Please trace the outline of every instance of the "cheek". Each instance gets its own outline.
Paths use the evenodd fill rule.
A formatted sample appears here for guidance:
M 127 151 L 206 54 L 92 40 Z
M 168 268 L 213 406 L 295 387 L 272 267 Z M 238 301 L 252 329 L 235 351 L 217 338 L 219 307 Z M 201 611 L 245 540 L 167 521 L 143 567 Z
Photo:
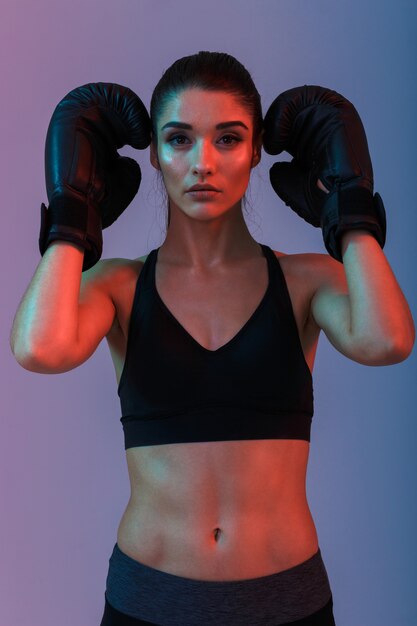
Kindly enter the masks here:
M 177 157 L 179 155 L 173 155 L 171 151 L 166 150 L 162 149 L 159 155 L 159 164 L 163 176 L 165 181 L 174 180 L 180 177 L 183 177 L 185 165 L 183 160 Z
M 232 154 L 231 153 L 230 159 L 235 168 L 235 169 L 244 170 L 250 169 L 250 164 L 251 166 L 253 152 L 252 148 L 250 144 L 245 142 L 245 145 L 242 146 L 241 149 L 237 150 Z
M 250 175 L 251 167 L 251 163 L 252 155 L 245 151 L 240 153 L 233 156 L 228 164 L 228 168 L 230 172 L 230 174 L 238 179 L 246 178 Z
M 171 151 L 165 147 L 162 147 L 159 153 L 159 160 L 160 164 L 166 167 L 172 167 L 172 164 L 175 163 L 175 159 L 173 157 L 172 151 Z

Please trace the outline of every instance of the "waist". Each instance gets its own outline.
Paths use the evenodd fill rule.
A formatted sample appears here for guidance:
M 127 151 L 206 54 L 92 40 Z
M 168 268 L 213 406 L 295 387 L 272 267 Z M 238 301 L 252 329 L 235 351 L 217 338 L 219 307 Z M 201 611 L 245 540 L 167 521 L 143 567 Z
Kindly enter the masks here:
M 142 620 L 153 620 L 145 623 L 172 625 L 195 626 L 202 624 L 217 626 L 273 626 L 291 623 L 330 623 L 332 604 L 332 594 L 327 573 L 320 550 L 301 563 L 285 571 L 255 578 L 230 581 L 210 581 L 173 575 L 148 566 L 126 555 L 116 543 L 109 561 L 109 570 L 106 583 L 106 598 L 114 609 L 122 613 L 114 616 L 122 618 L 126 615 Z
M 222 626 L 253 626 L 257 624 L 265 626 L 293 623 L 330 623 L 329 619 L 332 615 L 332 593 L 326 569 L 319 550 L 309 558 L 289 569 L 269 575 L 247 579 L 223 580 L 210 581 L 173 575 L 146 565 L 128 556 L 115 544 L 109 563 L 109 570 L 106 583 L 106 599 L 115 610 L 122 612 L 115 616 L 122 618 L 126 614 L 139 620 L 150 619 L 152 623 L 189 626 L 205 625 Z
M 282 571 L 301 563 L 317 551 L 319 545 L 315 525 L 307 505 L 302 506 L 292 503 L 278 516 L 266 511 L 246 511 L 238 518 L 232 515 L 211 516 L 209 509 L 203 518 L 188 519 L 186 514 L 169 516 L 165 513 L 153 511 L 149 507 L 130 502 L 125 511 L 118 529 L 117 540 L 120 548 L 132 558 L 154 568 L 180 576 L 205 580 L 230 580 L 254 578 Z

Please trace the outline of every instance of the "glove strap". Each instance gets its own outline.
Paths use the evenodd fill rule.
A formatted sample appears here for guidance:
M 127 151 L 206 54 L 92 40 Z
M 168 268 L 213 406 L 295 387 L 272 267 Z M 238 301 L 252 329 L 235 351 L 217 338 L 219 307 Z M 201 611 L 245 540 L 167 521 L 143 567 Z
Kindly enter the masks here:
M 55 240 L 61 240 L 76 244 L 85 250 L 82 271 L 85 271 L 97 263 L 101 256 L 102 250 L 102 238 L 101 221 L 98 211 L 91 208 L 87 208 L 85 202 L 73 197 L 60 196 L 53 199 L 48 208 L 41 202 L 41 222 L 39 240 L 39 249 L 42 256 L 51 242 Z
M 369 231 L 383 249 L 386 238 L 386 215 L 384 205 L 381 197 L 377 192 L 374 196 L 368 189 L 361 187 L 341 187 L 339 183 L 334 190 L 330 192 L 323 206 L 321 227 L 325 246 L 330 255 L 339 261 L 343 262 L 340 243 L 341 234 L 349 230 L 365 229 Z

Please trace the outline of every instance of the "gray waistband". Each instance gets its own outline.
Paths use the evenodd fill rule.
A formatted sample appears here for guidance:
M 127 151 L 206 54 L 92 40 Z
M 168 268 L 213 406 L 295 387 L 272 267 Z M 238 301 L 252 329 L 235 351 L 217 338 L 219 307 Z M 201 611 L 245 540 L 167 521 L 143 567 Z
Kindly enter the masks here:
M 122 552 L 116 543 L 109 561 L 109 569 L 106 584 L 106 596 L 110 604 L 116 609 L 133 617 L 167 626 L 262 626 L 274 626 L 306 617 L 321 609 L 331 598 L 330 584 L 320 551 L 302 563 L 284 571 L 262 577 L 233 581 L 206 581 L 186 578 L 158 570 L 141 563 Z

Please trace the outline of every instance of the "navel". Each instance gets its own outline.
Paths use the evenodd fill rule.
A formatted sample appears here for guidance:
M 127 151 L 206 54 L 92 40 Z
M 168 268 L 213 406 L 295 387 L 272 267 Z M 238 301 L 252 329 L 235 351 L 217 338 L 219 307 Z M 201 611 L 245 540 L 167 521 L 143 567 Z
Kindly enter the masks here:
M 219 541 L 222 532 L 220 528 L 215 528 L 213 532 L 214 538 L 217 543 Z

